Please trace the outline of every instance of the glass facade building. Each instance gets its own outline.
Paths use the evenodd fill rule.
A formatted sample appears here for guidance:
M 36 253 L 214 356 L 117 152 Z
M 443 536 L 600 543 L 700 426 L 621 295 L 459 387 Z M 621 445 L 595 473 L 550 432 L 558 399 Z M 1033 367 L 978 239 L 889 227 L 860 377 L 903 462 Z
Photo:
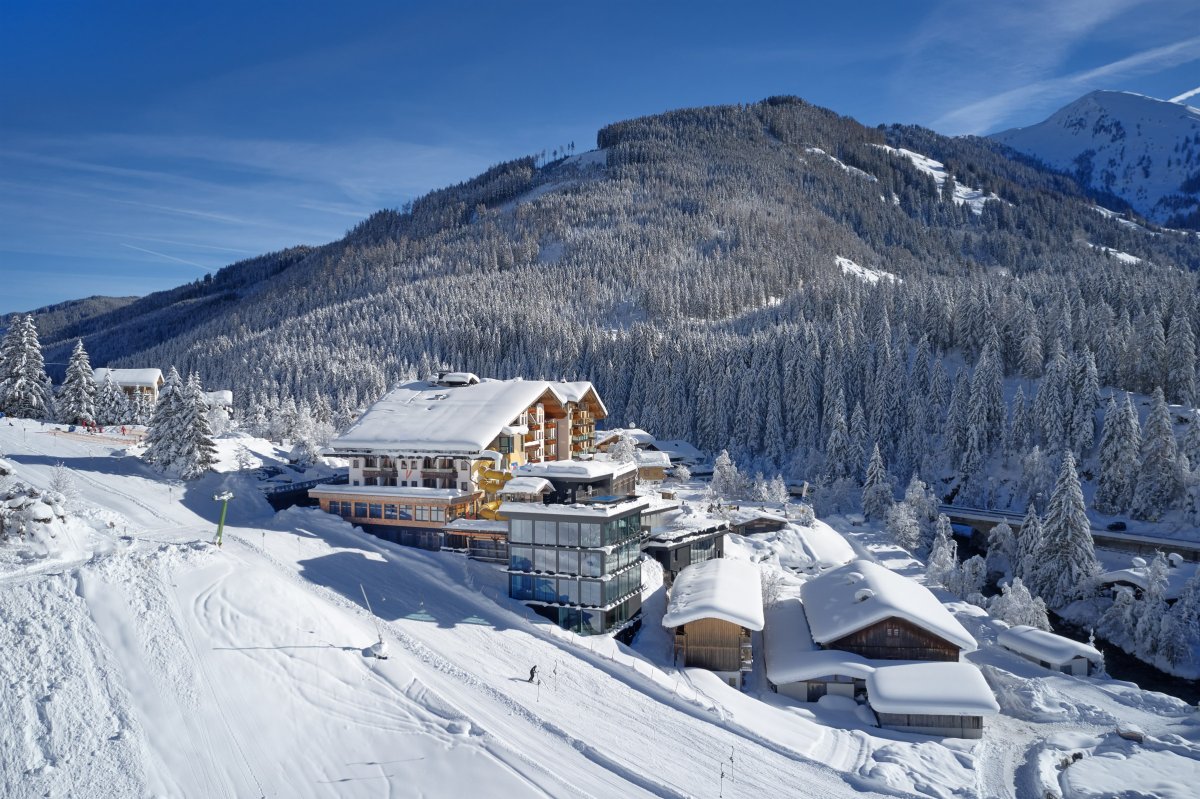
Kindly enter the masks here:
M 535 611 L 567 629 L 588 635 L 607 632 L 636 616 L 641 604 L 641 512 L 647 504 L 640 500 L 621 500 L 614 503 L 573 506 L 506 503 L 502 510 L 509 519 L 509 577 L 510 597 L 527 602 Z

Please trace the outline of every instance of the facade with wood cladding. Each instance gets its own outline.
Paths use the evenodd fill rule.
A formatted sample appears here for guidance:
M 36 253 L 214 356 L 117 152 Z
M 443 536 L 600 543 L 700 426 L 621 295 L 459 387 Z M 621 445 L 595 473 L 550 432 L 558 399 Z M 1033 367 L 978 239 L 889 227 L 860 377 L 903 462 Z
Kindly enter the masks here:
M 960 653 L 960 647 L 904 619 L 890 617 L 836 640 L 824 644 L 824 648 L 854 653 L 869 659 L 893 660 L 958 661 Z

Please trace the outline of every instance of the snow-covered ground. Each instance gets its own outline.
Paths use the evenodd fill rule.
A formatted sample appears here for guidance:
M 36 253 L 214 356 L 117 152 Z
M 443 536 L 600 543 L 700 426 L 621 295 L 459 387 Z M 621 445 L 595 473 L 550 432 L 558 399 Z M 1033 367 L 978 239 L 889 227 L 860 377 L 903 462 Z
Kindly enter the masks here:
M 890 282 L 901 281 L 897 275 L 881 270 L 864 267 L 845 257 L 837 256 L 834 262 L 841 268 L 843 273 L 857 278 L 865 283 L 874 284 L 882 280 Z
M 902 148 L 894 148 L 884 145 L 872 145 L 882 149 L 895 156 L 906 158 L 919 170 L 933 177 L 939 191 L 949 176 L 943 163 L 924 155 Z M 999 197 L 993 193 L 986 193 L 982 189 L 968 187 L 955 182 L 953 200 L 956 205 L 967 205 L 974 214 L 982 214 L 984 203 L 991 201 L 1000 201 Z
M 970 659 L 983 667 L 1004 711 L 977 742 L 941 740 L 874 729 L 854 707 L 794 702 L 766 691 L 760 665 L 742 694 L 707 672 L 671 668 L 669 639 L 658 625 L 665 607 L 661 578 L 649 563 L 645 625 L 632 649 L 605 637 L 583 638 L 554 627 L 506 597 L 504 571 L 451 554 L 404 549 L 363 534 L 340 519 L 306 508 L 273 514 L 248 478 L 225 471 L 186 485 L 164 481 L 116 445 L 51 435 L 39 424 L 0 425 L 0 448 L 22 481 L 44 489 L 59 461 L 72 471 L 81 495 L 56 545 L 37 553 L 15 541 L 0 546 L 0 795 L 7 797 L 280 796 L 848 796 L 853 795 L 1024 796 L 1041 783 L 1042 760 L 1065 748 L 1050 738 L 1067 731 L 1090 737 L 1096 763 L 1068 772 L 1078 796 L 1104 782 L 1115 721 L 1135 723 L 1149 735 L 1138 756 L 1148 772 L 1169 761 L 1173 773 L 1154 777 L 1176 786 L 1200 783 L 1200 726 L 1184 703 L 1125 684 L 1054 675 L 995 647 L 991 620 L 963 602 L 951 606 L 982 646 Z M 917 565 L 873 533 L 834 519 L 856 549 L 904 572 Z M 217 491 L 234 491 L 223 549 L 212 545 Z M 363 656 L 380 634 L 391 650 L 386 662 Z M 222 443 L 226 469 L 237 444 Z M 526 682 L 535 663 L 542 679 Z M 376 615 L 364 608 L 364 589 Z

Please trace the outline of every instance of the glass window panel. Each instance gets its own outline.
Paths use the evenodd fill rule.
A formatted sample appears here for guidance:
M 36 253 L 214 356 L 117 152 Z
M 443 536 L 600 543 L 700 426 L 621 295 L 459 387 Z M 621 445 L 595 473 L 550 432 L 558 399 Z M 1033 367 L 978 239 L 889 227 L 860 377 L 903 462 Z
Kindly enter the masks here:
M 580 544 L 580 525 L 576 522 L 559 522 L 560 545 L 578 547 Z
M 534 598 L 539 601 L 552 602 L 557 601 L 556 582 L 555 578 L 543 577 L 534 577 Z
M 557 540 L 556 524 L 554 521 L 536 520 L 534 523 L 534 543 L 550 545 L 557 545 Z
M 512 519 L 510 522 L 510 541 L 520 543 L 532 543 L 532 521 L 523 519 Z
M 445 520 L 445 509 L 442 507 L 434 507 L 430 509 L 430 520 L 433 521 L 440 522 Z
M 580 523 L 580 542 L 582 546 L 589 547 L 600 546 L 600 528 L 599 524 L 593 523 Z
M 571 587 L 576 581 L 569 578 L 559 578 L 557 581 L 558 590 L 557 601 L 563 603 L 568 603 L 572 601 L 570 597 L 571 591 Z
M 413 509 L 411 505 L 400 505 L 398 508 L 399 518 L 402 520 L 413 520 Z
M 528 600 L 533 598 L 533 578 L 528 576 L 518 575 L 510 575 L 510 593 L 512 597 L 517 599 Z
M 560 581 L 560 592 L 565 581 L 567 585 L 567 601 L 572 604 L 579 604 L 580 598 L 579 581 L 574 579 L 565 579 Z
M 555 551 L 546 549 L 538 548 L 534 550 L 534 558 L 535 570 L 553 572 L 557 570 L 557 560 Z
M 429 517 L 429 508 L 426 506 L 415 506 L 415 519 L 418 521 L 428 521 Z
M 369 503 L 369 517 L 375 519 L 383 519 L 382 504 L 378 503 Z
M 593 580 L 580 580 L 581 604 L 596 606 L 601 604 L 601 591 L 600 582 Z
M 395 520 L 398 518 L 397 509 L 395 504 L 384 504 L 384 518 L 390 520 Z
M 533 552 L 532 548 L 525 546 L 512 546 L 510 549 L 510 567 L 515 570 L 528 571 L 532 571 L 533 567 Z
M 354 516 L 362 518 L 367 516 L 367 503 L 363 502 L 354 502 Z
M 581 632 L 584 634 L 601 634 L 605 631 L 604 620 L 604 613 L 601 611 L 590 611 L 586 610 L 581 612 Z
M 578 551 L 564 550 L 558 553 L 558 571 L 562 573 L 571 574 L 579 574 L 579 555 Z
M 588 576 L 599 576 L 602 574 L 603 562 L 603 553 L 599 552 L 583 552 L 582 557 L 581 574 Z

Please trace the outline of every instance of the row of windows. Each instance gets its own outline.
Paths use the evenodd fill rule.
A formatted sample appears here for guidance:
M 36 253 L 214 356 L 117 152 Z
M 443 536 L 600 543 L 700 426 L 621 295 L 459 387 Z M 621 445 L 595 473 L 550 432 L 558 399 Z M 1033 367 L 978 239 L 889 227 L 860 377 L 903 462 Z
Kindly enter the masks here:
M 606 581 L 597 580 L 512 574 L 510 578 L 510 596 L 516 599 L 589 606 L 598 606 L 610 604 L 627 595 L 641 590 L 641 570 L 634 567 Z
M 631 618 L 640 609 L 640 597 L 635 595 L 612 608 L 603 611 L 596 609 L 573 607 L 543 606 L 534 606 L 535 612 L 564 628 L 585 635 L 605 633 Z
M 510 545 L 510 568 L 515 571 L 553 572 L 596 577 L 608 574 L 613 574 L 639 560 L 641 549 L 637 539 L 614 548 L 610 552 L 536 547 L 517 545 Z
M 393 521 L 419 521 L 442 522 L 458 518 L 464 514 L 460 508 L 447 508 L 440 506 L 431 506 L 403 504 L 341 501 L 331 500 L 329 504 L 329 512 L 347 517 L 388 520 Z
M 398 480 L 393 477 L 365 477 L 362 481 L 356 480 L 352 481 L 353 486 L 363 485 L 368 486 L 388 486 L 419 487 L 440 488 L 444 487 L 439 480 L 431 478 L 423 480 Z M 458 484 L 461 491 L 466 492 L 470 490 L 468 482 L 463 481 Z
M 358 468 L 375 469 L 388 469 L 392 468 L 407 469 L 452 469 L 464 470 L 469 468 L 469 461 L 444 458 L 420 458 L 397 461 L 391 457 L 381 456 L 368 456 L 361 459 L 355 459 L 354 466 Z
M 641 519 L 640 512 L 623 518 L 610 520 L 600 523 L 546 520 L 510 519 L 510 541 L 514 543 L 531 543 L 550 546 L 583 547 L 595 547 L 612 545 L 640 535 Z

